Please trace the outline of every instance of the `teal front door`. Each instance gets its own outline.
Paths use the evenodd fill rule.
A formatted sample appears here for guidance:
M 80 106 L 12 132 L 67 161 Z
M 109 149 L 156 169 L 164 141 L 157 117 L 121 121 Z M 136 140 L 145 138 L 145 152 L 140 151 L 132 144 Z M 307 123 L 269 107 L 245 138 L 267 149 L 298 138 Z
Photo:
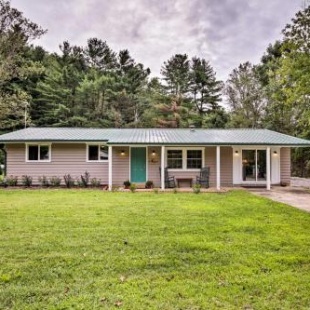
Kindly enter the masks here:
M 146 148 L 140 147 L 133 147 L 135 148 L 131 148 L 131 182 L 136 183 L 141 183 L 146 182 Z

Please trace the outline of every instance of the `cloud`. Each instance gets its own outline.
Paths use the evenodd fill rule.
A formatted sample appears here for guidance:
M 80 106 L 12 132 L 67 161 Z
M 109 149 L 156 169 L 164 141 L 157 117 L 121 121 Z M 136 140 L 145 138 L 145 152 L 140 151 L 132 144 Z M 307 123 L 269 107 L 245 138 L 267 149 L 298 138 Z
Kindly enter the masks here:
M 136 60 L 151 68 L 153 75 L 159 75 L 161 65 L 175 53 L 187 53 L 190 57 L 197 56 L 206 58 L 214 68 L 220 79 L 226 80 L 230 72 L 242 62 L 249 61 L 257 63 L 269 44 L 281 38 L 281 30 L 301 7 L 298 1 L 282 0 L 191 0 L 167 0 L 163 1 L 153 0 L 65 0 L 44 1 L 40 0 L 12 0 L 11 4 L 23 12 L 29 18 L 48 29 L 48 33 L 37 42 L 50 51 L 59 51 L 58 45 L 67 39 L 71 44 L 85 46 L 88 38 L 95 37 L 106 40 L 110 47 L 116 51 L 127 48 Z

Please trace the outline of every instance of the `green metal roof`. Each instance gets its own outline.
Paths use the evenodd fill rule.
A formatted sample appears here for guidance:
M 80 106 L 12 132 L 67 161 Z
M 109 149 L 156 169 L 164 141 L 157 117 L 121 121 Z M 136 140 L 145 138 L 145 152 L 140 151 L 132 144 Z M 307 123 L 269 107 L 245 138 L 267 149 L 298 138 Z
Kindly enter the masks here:
M 33 142 L 106 142 L 111 145 L 122 144 L 171 145 L 266 145 L 289 146 L 310 146 L 310 141 L 264 129 L 139 129 L 120 129 L 66 128 L 38 128 L 32 127 L 1 135 L 0 138 L 0 143 Z

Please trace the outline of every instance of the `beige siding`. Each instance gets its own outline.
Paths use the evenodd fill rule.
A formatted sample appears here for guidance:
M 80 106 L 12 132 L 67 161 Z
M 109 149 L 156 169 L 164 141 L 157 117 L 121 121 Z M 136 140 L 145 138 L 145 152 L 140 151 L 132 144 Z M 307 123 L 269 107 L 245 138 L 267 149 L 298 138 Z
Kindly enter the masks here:
M 113 147 L 112 149 L 113 153 L 112 168 L 112 182 L 114 186 L 122 186 L 124 181 L 128 180 L 130 179 L 129 164 L 129 147 L 123 146 L 125 147 Z M 122 155 L 122 151 L 124 151 L 124 155 Z
M 57 143 L 51 145 L 51 162 L 25 162 L 25 144 L 14 144 L 6 146 L 7 152 L 7 175 L 12 175 L 20 177 L 23 175 L 29 175 L 33 177 L 33 184 L 38 184 L 38 177 L 45 175 L 46 177 L 57 176 L 62 178 L 66 174 L 70 174 L 72 177 L 77 178 L 87 170 L 90 174 L 90 178 L 99 178 L 103 184 L 107 184 L 108 180 L 108 163 L 86 162 L 86 144 L 55 144 Z
M 280 153 L 280 178 L 281 182 L 285 183 L 290 184 L 291 172 L 291 148 L 281 148 Z
M 221 186 L 232 186 L 233 182 L 233 151 L 232 147 L 221 147 Z
M 161 147 L 148 147 L 148 177 L 147 175 L 148 180 L 152 180 L 154 182 L 154 186 L 156 187 L 160 187 L 160 173 L 159 173 L 161 154 Z M 154 149 L 155 153 L 155 154 L 153 157 L 152 153 Z
M 67 144 L 53 143 L 51 151 L 51 162 L 25 162 L 25 144 L 15 144 L 7 145 L 7 174 L 17 176 L 21 178 L 22 175 L 29 175 L 33 177 L 33 183 L 38 185 L 38 177 L 45 175 L 46 177 L 57 176 L 63 178 L 63 174 L 70 174 L 75 178 L 79 178 L 85 171 L 89 172 L 91 178 L 95 177 L 101 180 L 102 184 L 108 184 L 108 162 L 86 162 L 86 144 Z M 112 183 L 116 186 L 122 186 L 124 181 L 130 178 L 130 150 L 128 146 L 121 147 L 113 147 L 112 175 L 113 173 Z M 153 181 L 156 187 L 160 187 L 160 178 L 159 169 L 161 162 L 161 147 L 155 147 L 149 146 L 147 149 L 148 160 L 147 179 Z M 221 147 L 221 186 L 228 186 L 232 184 L 232 147 Z M 216 147 L 205 147 L 205 166 L 210 167 L 210 185 L 215 187 L 216 179 Z M 191 178 L 195 181 L 197 175 L 199 175 L 199 171 L 189 171 L 183 170 L 181 171 L 171 171 L 170 174 L 176 177 L 186 177 Z M 153 151 L 155 151 L 155 156 L 152 155 Z M 124 155 L 121 154 L 124 150 Z
M 232 186 L 233 182 L 233 158 L 232 147 L 221 147 L 220 150 L 221 157 L 220 158 L 221 165 L 220 170 L 221 186 Z M 216 147 L 206 147 L 205 154 L 206 159 L 205 160 L 205 166 L 211 167 L 210 168 L 210 186 L 216 186 Z

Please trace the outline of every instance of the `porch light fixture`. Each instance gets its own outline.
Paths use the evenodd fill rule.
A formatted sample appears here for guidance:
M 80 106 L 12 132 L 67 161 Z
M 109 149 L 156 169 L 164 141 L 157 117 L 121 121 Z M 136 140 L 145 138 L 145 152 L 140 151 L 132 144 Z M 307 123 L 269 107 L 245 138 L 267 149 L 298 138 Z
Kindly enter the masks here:
M 123 150 L 121 150 L 121 156 L 124 156 L 125 155 L 125 151 Z
M 236 149 L 235 154 L 238 155 L 239 153 L 238 149 L 237 151 Z
M 155 150 L 152 150 L 152 156 L 155 156 L 156 154 Z
M 277 155 L 277 151 L 274 151 L 273 154 L 276 155 Z

